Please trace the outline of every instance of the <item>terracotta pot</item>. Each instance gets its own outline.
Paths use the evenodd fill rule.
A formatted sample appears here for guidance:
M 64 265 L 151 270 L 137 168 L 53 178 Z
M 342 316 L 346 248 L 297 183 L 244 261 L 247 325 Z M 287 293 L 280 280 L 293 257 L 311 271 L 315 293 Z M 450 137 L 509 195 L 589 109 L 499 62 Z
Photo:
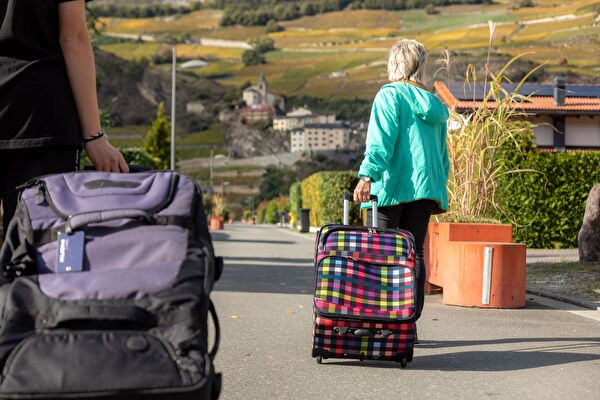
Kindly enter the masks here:
M 444 275 L 443 298 L 444 304 L 485 308 L 521 308 L 525 306 L 526 258 L 526 248 L 525 244 L 478 242 L 450 242 L 449 251 L 454 255 L 444 262 Z M 486 268 L 485 253 L 487 248 L 491 249 L 487 265 L 488 273 L 485 272 Z
M 250 220 L 250 224 L 253 225 L 257 224 L 256 223 L 256 220 L 253 216 Z
M 517 308 L 525 306 L 525 281 L 526 245 L 512 243 L 512 226 L 507 224 L 450 223 L 430 223 L 425 245 L 425 259 L 427 271 L 427 280 L 426 291 L 430 292 L 443 288 L 443 302 L 446 304 L 475 307 L 498 308 Z M 484 279 L 485 247 L 491 248 L 490 269 Z
M 430 289 L 444 287 L 443 262 L 450 259 L 454 256 L 449 248 L 451 241 L 470 241 L 512 243 L 512 226 L 508 224 L 453 223 L 440 222 L 442 223 L 431 222 L 429 226 L 424 248 L 427 273 L 427 281 L 430 285 Z
M 232 218 L 231 217 L 228 221 L 229 224 L 233 224 L 234 223 L 234 219 Z
M 244 224 L 246 224 L 247 220 L 245 219 L 241 219 L 241 223 Z
M 214 231 L 223 230 L 224 228 L 224 218 L 222 217 L 211 217 L 210 222 L 210 230 Z

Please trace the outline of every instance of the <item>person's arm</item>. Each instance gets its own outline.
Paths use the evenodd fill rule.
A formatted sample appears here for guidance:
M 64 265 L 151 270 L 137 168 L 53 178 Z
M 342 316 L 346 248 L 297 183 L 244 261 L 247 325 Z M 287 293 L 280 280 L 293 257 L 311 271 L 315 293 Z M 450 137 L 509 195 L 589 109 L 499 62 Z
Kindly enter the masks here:
M 398 99 L 394 89 L 390 88 L 382 88 L 375 97 L 368 126 L 365 156 L 358 173 L 358 177 L 368 177 L 373 181 L 377 181 L 381 179 L 385 171 L 389 168 L 390 160 L 394 152 L 399 132 L 399 121 L 400 109 Z M 370 195 L 370 183 L 361 179 L 355 189 L 354 194 L 355 201 L 368 202 Z
M 96 73 L 93 52 L 86 23 L 85 4 L 84 0 L 73 0 L 59 3 L 59 39 L 66 65 L 68 77 L 78 113 L 82 131 L 82 137 L 90 137 L 101 131 L 96 89 Z M 97 170 L 109 172 L 128 172 L 128 167 L 120 152 L 109 143 L 105 136 L 85 144 L 85 150 Z

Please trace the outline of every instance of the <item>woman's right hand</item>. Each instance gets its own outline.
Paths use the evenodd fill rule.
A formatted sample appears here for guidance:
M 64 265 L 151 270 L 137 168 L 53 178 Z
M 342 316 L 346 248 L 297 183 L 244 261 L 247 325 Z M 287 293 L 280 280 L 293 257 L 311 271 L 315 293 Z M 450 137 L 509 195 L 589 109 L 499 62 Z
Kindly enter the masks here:
M 357 202 L 366 202 L 370 201 L 371 183 L 367 181 L 360 179 L 354 191 L 354 201 Z
M 110 172 L 121 172 L 125 173 L 129 172 L 128 165 L 120 152 L 113 146 L 109 143 L 106 137 L 102 137 L 93 141 L 89 142 L 84 145 L 88 156 L 97 171 Z

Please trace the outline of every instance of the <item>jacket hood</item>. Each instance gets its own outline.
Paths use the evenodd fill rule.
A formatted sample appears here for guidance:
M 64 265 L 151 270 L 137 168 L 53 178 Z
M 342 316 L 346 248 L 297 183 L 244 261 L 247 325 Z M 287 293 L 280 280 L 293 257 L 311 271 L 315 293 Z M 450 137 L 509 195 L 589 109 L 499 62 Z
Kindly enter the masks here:
M 449 116 L 449 112 L 447 108 L 436 95 L 415 85 L 408 83 L 400 82 L 400 83 L 389 84 L 396 88 L 404 97 L 414 113 L 421 119 L 430 124 L 437 124 L 448 121 Z

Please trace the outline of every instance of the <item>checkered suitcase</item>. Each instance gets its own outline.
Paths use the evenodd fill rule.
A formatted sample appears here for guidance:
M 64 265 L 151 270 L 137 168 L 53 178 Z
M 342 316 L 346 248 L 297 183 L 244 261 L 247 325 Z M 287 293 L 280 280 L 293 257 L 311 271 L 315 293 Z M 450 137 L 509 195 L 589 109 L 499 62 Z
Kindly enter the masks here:
M 415 336 L 416 284 L 414 238 L 409 231 L 377 228 L 377 196 L 371 196 L 373 203 L 373 227 L 348 226 L 349 204 L 353 194 L 344 194 L 344 225 L 328 225 L 322 228 L 316 239 L 314 313 L 312 355 L 320 365 L 323 359 L 332 358 L 373 359 L 399 362 L 403 368 L 412 360 Z

